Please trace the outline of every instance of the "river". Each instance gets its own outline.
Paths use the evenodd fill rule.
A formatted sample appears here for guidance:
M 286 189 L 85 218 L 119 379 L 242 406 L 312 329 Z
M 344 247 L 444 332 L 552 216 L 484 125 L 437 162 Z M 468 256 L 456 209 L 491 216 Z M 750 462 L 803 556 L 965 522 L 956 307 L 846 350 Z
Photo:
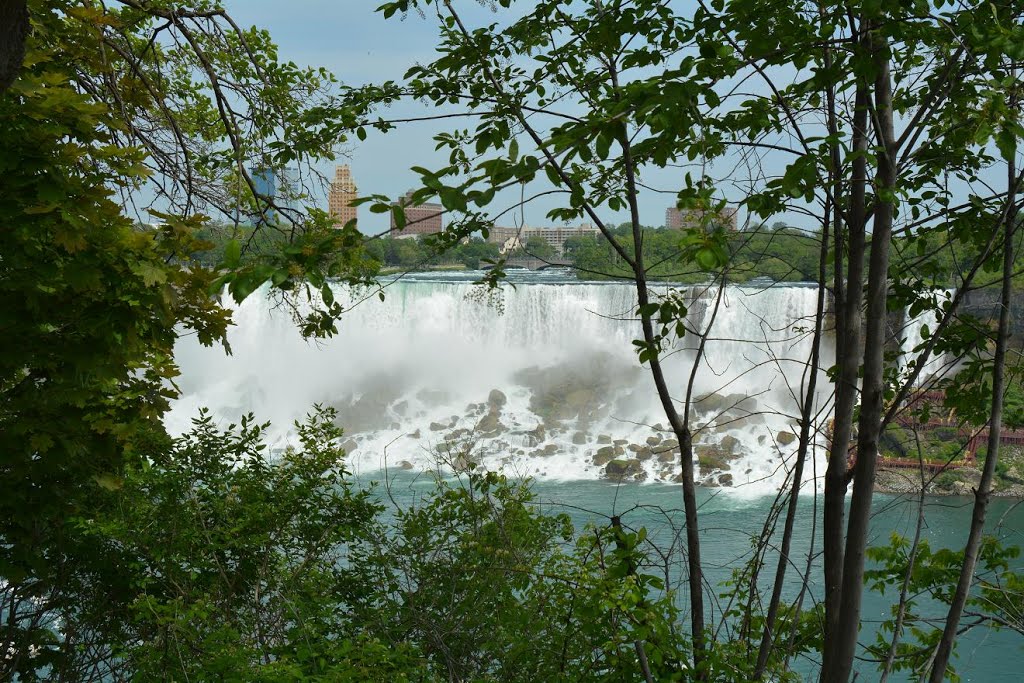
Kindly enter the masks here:
M 237 308 L 230 336 L 231 356 L 183 338 L 177 349 L 182 395 L 166 418 L 171 432 L 182 432 L 201 405 L 228 422 L 249 411 L 274 425 L 270 435 L 280 445 L 290 441 L 290 425 L 316 402 L 336 408 L 345 431 L 350 468 L 363 478 L 395 477 L 413 487 L 428 485 L 416 473 L 470 462 L 533 479 L 542 501 L 570 512 L 578 524 L 635 507 L 623 521 L 652 528 L 657 539 L 680 525 L 679 507 L 678 462 L 648 371 L 638 363 L 632 341 L 639 337 L 634 290 L 628 284 L 580 282 L 563 272 L 515 273 L 502 289 L 488 293 L 471 284 L 481 273 L 414 274 L 385 282 L 383 302 L 375 291 L 353 292 L 338 287 L 335 297 L 347 307 L 336 337 L 318 342 L 301 340 L 289 315 L 259 292 Z M 707 347 L 694 378 L 694 424 L 700 471 L 705 558 L 712 583 L 721 581 L 744 555 L 787 471 L 795 446 L 797 399 L 806 380 L 817 291 L 813 286 L 746 286 L 725 289 L 689 286 L 683 290 L 690 332 L 665 348 L 666 371 L 676 397 L 683 397 L 695 356 L 694 330 L 702 330 L 715 318 Z M 1007 634 L 978 630 L 965 635 L 957 666 L 966 681 L 1020 681 L 1021 641 Z M 931 498 L 927 506 L 925 535 L 936 546 L 961 546 L 970 516 L 967 499 Z M 795 547 L 804 554 L 809 546 L 815 498 L 825 468 L 824 439 L 819 439 L 806 475 Z M 878 495 L 872 542 L 884 543 L 892 532 L 912 533 L 914 506 L 898 498 Z M 988 517 L 1012 543 L 1021 545 L 1024 510 L 999 500 Z M 894 595 L 867 594 L 864 613 L 865 635 L 886 615 Z M 823 370 L 833 363 L 832 342 L 825 340 L 815 410 L 827 415 L 832 394 Z M 903 334 L 910 349 L 924 322 L 911 320 Z

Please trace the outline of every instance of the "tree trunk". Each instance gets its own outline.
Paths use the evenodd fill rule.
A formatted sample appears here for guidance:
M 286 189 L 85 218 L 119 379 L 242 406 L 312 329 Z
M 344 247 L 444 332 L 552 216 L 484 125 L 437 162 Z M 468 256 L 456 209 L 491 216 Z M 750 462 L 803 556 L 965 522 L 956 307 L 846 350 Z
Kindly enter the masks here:
M 25 56 L 25 46 L 29 30 L 29 16 L 26 0 L 0 0 L 0 94 L 7 90 L 17 77 Z
M 864 364 L 854 480 L 844 554 L 839 617 L 833 633 L 831 669 L 823 679 L 831 683 L 845 683 L 851 674 L 859 630 L 865 554 L 869 527 L 879 440 L 884 407 L 884 345 L 886 332 L 889 256 L 895 206 L 896 168 L 896 152 L 891 95 L 892 87 L 889 65 L 889 48 L 887 39 L 873 31 L 869 36 L 875 65 L 874 115 L 878 146 L 878 169 L 876 180 L 874 217 L 867 288 Z
M 976 490 L 971 523 L 961 572 L 947 616 L 942 636 L 937 647 L 929 677 L 930 683 L 941 683 L 944 679 L 961 618 L 973 581 L 977 565 L 995 468 L 998 461 L 1004 399 L 1006 351 L 1010 334 L 1009 323 L 1014 266 L 1013 255 L 1013 237 L 1016 226 L 1016 199 L 1017 183 L 1015 162 L 1012 156 L 1008 161 L 1008 193 L 1003 217 L 1004 245 L 1001 302 L 994 359 L 992 394 L 986 459 L 979 484 Z
M 866 209 L 868 98 L 865 84 L 858 83 L 853 126 L 853 158 L 847 226 L 848 246 L 846 282 L 842 281 L 841 269 L 836 267 L 836 363 L 838 372 L 832 434 L 825 483 L 823 510 L 823 547 L 826 621 L 823 654 L 823 672 L 830 667 L 835 633 L 839 617 L 842 582 L 845 498 L 847 488 L 848 454 L 852 432 L 854 408 L 857 399 L 860 356 L 861 316 Z M 836 263 L 841 263 L 843 242 L 841 230 L 836 230 Z
M 807 368 L 808 376 L 801 411 L 799 443 L 793 473 L 793 481 L 784 526 L 783 534 L 773 588 L 762 634 L 755 671 L 752 678 L 757 681 L 762 678 L 775 641 L 775 626 L 787 569 L 790 562 L 790 551 L 805 463 L 810 449 L 811 428 L 814 416 L 814 399 L 816 391 L 818 370 L 820 363 L 820 344 L 823 333 L 826 296 L 826 268 L 828 263 L 830 215 L 832 207 L 830 202 L 823 221 L 822 240 L 819 262 L 819 278 L 812 348 Z

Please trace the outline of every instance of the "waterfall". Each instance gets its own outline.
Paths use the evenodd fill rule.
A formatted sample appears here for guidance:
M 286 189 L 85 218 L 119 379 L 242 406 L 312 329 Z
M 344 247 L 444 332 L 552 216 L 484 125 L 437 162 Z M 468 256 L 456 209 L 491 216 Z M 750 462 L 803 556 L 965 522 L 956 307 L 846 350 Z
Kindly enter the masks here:
M 425 278 L 388 284 L 384 300 L 338 287 L 335 298 L 346 307 L 337 336 L 323 341 L 302 341 L 287 311 L 275 308 L 263 290 L 236 307 L 229 337 L 232 355 L 184 337 L 177 346 L 181 395 L 165 420 L 171 432 L 183 432 L 202 405 L 223 421 L 235 421 L 247 411 L 273 423 L 271 437 L 281 445 L 289 441 L 292 423 L 318 402 L 338 409 L 351 469 L 432 468 L 440 461 L 458 466 L 470 461 L 518 475 L 570 479 L 623 476 L 631 480 L 675 481 L 680 462 L 648 370 L 638 363 L 632 341 L 641 337 L 634 288 L 623 284 L 552 282 L 506 286 L 486 297 L 470 282 Z M 703 482 L 758 493 L 775 490 L 785 476 L 785 462 L 793 449 L 798 397 L 810 348 L 817 291 L 813 287 L 785 286 L 757 288 L 729 287 L 721 294 L 718 311 L 695 382 L 692 422 Z M 696 345 L 692 336 L 671 342 L 662 356 L 675 399 L 683 400 Z M 704 331 L 720 294 L 715 288 L 690 287 L 684 292 L 689 305 L 688 327 Z M 825 368 L 831 363 L 829 344 L 822 359 Z M 829 386 L 821 376 L 822 402 Z M 654 287 L 656 298 L 668 290 Z
M 934 333 L 939 319 L 933 306 L 915 316 L 911 316 L 909 307 L 904 311 L 902 329 L 898 331 L 901 340 L 899 346 L 900 351 L 899 368 L 902 375 L 906 375 L 912 370 L 911 363 L 918 363 L 921 354 L 917 349 L 925 340 L 925 330 L 929 334 Z M 947 374 L 953 370 L 945 354 L 931 354 L 916 384 L 923 384 L 933 378 Z M 951 300 L 954 290 L 936 289 L 928 294 L 934 299 L 935 305 L 940 305 Z

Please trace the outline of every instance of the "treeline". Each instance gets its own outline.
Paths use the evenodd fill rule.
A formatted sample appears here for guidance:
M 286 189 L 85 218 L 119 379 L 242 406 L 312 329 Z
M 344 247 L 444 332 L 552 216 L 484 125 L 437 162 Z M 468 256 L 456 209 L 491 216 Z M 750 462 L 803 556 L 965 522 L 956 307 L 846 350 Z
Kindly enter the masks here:
M 817 281 L 822 234 L 776 223 L 771 226 L 760 225 L 750 229 L 725 233 L 725 242 L 728 248 L 728 279 L 735 283 L 744 283 L 759 277 L 778 282 L 796 282 Z M 891 269 L 894 278 L 916 281 L 928 286 L 954 287 L 974 265 L 976 250 L 947 236 L 931 234 L 908 234 L 894 237 Z M 650 279 L 689 283 L 706 281 L 712 273 L 687 255 L 688 243 L 694 238 L 683 231 L 645 226 L 642 233 L 643 239 L 642 250 Z M 603 235 L 570 238 L 565 245 L 565 253 L 572 261 L 580 279 L 632 279 L 632 272 Z M 617 241 L 632 252 L 634 243 L 629 224 L 623 224 L 611 230 Z M 1024 256 L 1017 254 L 1015 284 L 1024 283 Z M 834 275 L 831 260 L 826 265 L 826 280 L 831 282 Z

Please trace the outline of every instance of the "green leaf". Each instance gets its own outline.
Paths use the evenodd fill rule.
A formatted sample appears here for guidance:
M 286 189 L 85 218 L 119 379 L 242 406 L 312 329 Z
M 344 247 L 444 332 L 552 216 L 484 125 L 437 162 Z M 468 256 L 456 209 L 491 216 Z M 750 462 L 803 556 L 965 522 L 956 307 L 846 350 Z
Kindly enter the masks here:
M 241 245 L 240 241 L 236 239 L 232 239 L 225 245 L 224 256 L 224 265 L 228 268 L 232 269 L 238 267 L 240 261 L 241 249 Z

